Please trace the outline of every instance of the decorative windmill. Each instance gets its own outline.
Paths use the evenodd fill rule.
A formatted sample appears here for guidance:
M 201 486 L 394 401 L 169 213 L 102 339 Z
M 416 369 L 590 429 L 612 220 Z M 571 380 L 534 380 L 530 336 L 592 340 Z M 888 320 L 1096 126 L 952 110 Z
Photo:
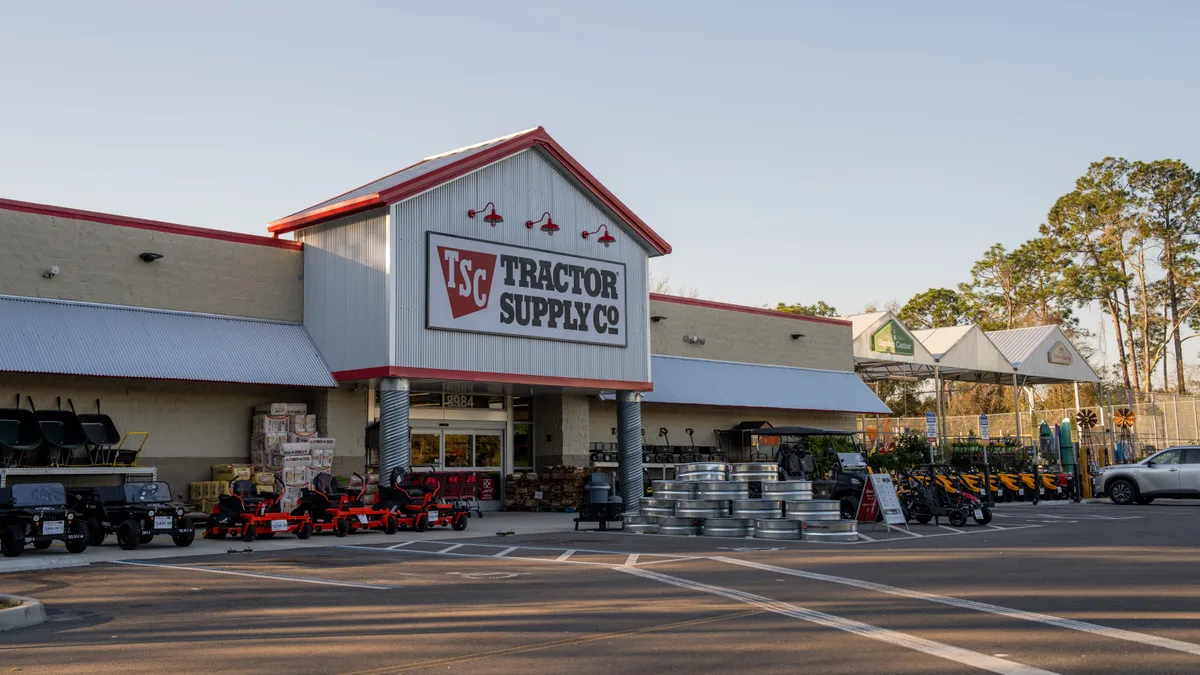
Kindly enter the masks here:
M 1089 409 L 1085 409 L 1078 412 L 1076 418 L 1077 423 L 1080 429 L 1089 430 L 1095 428 L 1098 424 L 1098 417 L 1095 411 Z
M 1134 427 L 1136 420 L 1136 416 L 1134 412 L 1128 408 L 1117 409 L 1113 416 L 1113 420 L 1116 425 L 1122 428 L 1128 429 Z

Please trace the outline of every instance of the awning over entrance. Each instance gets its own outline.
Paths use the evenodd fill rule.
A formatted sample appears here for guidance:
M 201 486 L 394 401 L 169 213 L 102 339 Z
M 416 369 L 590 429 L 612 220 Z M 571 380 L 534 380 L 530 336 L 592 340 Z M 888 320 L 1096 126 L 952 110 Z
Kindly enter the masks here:
M 1051 325 L 986 332 L 987 336 L 1012 364 L 1022 381 L 1029 384 L 1042 384 L 1060 382 L 1081 382 L 1094 383 L 1099 382 L 1099 377 L 1074 346 L 1066 334 L 1057 326 Z
M 10 372 L 201 381 L 335 388 L 336 383 L 303 326 L 296 324 L 201 314 L 0 295 L 0 372 Z
M 914 331 L 913 335 L 923 344 L 938 362 L 941 379 L 977 382 L 1010 383 L 1014 369 L 1013 365 L 978 326 L 974 324 Z
M 932 376 L 937 361 L 921 342 L 915 339 L 911 331 L 890 311 L 883 311 L 842 317 L 852 322 L 853 347 L 855 367 L 861 378 L 869 382 L 893 379 L 915 379 Z
M 643 395 L 643 403 L 661 403 L 875 414 L 891 414 L 891 410 L 852 372 L 821 370 L 653 355 L 651 367 L 654 390 Z

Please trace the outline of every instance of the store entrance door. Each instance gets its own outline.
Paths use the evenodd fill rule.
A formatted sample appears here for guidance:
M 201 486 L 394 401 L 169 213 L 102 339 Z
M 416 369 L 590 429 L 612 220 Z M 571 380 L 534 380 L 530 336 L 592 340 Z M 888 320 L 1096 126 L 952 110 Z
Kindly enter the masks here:
M 478 471 L 500 474 L 503 470 L 502 464 L 504 453 L 504 429 L 428 428 L 414 427 L 412 431 L 411 450 L 411 465 L 414 469 L 431 468 L 437 471 Z

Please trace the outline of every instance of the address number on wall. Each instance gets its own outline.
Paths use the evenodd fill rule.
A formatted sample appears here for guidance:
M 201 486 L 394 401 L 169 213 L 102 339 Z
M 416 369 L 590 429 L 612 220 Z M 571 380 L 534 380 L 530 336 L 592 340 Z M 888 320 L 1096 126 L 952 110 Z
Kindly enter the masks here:
M 443 401 L 443 407 L 458 408 L 474 408 L 474 397 L 470 395 L 455 395 L 445 395 Z

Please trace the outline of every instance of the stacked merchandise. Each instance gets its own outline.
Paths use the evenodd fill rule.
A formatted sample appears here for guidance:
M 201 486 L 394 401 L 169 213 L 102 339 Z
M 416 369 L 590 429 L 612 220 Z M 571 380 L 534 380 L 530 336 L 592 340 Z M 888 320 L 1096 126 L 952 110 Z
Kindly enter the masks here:
M 583 467 L 555 466 L 535 472 L 519 473 L 510 475 L 505 483 L 505 493 L 504 506 L 505 510 L 545 510 L 558 511 L 577 508 L 584 500 L 584 483 L 591 470 Z
M 677 480 L 653 482 L 653 496 L 641 500 L 640 513 L 626 516 L 624 528 L 630 532 L 774 539 L 799 539 L 844 542 L 858 540 L 855 520 L 841 520 L 838 500 L 813 500 L 812 481 L 778 481 L 778 465 L 770 463 L 748 463 L 729 465 L 718 462 L 702 462 L 676 466 Z
M 270 403 L 256 406 L 252 424 L 251 447 L 251 461 L 257 474 L 255 480 L 261 489 L 271 489 L 281 495 L 281 508 L 286 511 L 294 510 L 299 500 L 302 489 L 311 487 L 312 477 L 318 473 L 332 471 L 335 439 L 317 437 L 316 415 L 308 414 L 306 405 L 302 403 Z M 273 476 L 273 488 L 267 488 L 265 475 Z M 261 482 L 257 475 L 263 475 Z

